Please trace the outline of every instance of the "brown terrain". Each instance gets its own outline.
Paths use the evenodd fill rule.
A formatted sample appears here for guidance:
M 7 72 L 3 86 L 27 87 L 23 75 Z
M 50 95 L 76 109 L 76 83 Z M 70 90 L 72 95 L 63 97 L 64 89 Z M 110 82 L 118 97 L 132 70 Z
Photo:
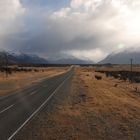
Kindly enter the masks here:
M 69 84 L 69 89 L 63 93 L 66 97 L 62 100 L 62 96 L 58 96 L 55 100 L 56 100 L 56 106 L 54 110 L 48 113 L 47 107 L 24 128 L 16 138 L 18 140 L 61 140 L 140 140 L 140 91 L 135 92 L 135 87 L 140 88 L 140 84 L 132 84 L 127 81 L 117 80 L 113 78 L 106 78 L 104 74 L 99 73 L 95 73 L 95 68 L 91 67 L 87 67 L 83 68 L 77 66 L 75 69 L 75 75 L 72 80 L 71 84 Z M 94 78 L 95 74 L 102 76 L 102 80 L 98 80 Z
M 48 67 L 50 68 L 31 68 L 36 70 L 35 71 L 33 70 L 30 72 L 12 72 L 12 74 L 9 74 L 7 78 L 6 75 L 6 74 L 1 72 L 0 75 L 0 95 L 3 95 L 11 93 L 16 91 L 21 90 L 26 87 L 31 86 L 33 84 L 35 84 L 48 77 L 53 76 L 64 72 L 69 68 L 60 68 L 52 67 L 54 68 Z

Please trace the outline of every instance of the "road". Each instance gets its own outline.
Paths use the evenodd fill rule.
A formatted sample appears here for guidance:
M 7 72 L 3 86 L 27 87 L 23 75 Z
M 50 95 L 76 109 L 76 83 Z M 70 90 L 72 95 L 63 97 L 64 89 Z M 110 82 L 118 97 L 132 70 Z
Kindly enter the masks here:
M 60 87 L 62 87 L 65 82 L 70 79 L 74 72 L 73 68 L 70 69 L 70 70 L 65 73 L 44 80 L 38 84 L 31 87 L 22 91 L 19 93 L 10 94 L 10 95 L 3 97 L 0 98 L 0 140 L 9 140 L 14 139 L 14 137 L 29 121 L 39 113 L 52 97 L 56 95 Z

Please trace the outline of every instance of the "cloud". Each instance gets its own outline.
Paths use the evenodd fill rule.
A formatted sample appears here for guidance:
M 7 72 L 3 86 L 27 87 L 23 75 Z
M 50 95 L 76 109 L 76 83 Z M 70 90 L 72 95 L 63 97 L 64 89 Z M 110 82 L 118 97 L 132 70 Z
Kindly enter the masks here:
M 18 32 L 16 31 L 21 30 L 21 28 L 22 24 L 18 24 L 21 23 L 16 19 L 19 17 L 23 14 L 25 10 L 22 6 L 19 0 L 1 0 L 0 3 L 0 44 L 1 48 L 5 48 L 5 44 L 4 42 L 8 40 L 11 35 L 12 37 L 12 34 Z
M 3 21 L 1 22 L 13 19 L 18 15 L 22 13 L 24 10 L 19 0 L 1 0 L 0 3 L 0 21 Z
M 33 2 L 25 0 L 20 1 L 18 0 L 5 0 L 0 6 L 3 10 L 7 11 L 5 15 L 0 15 L 0 19 L 2 23 L 6 23 L 9 28 L 8 34 L 4 29 L 1 38 L 4 46 L 11 50 L 18 50 L 24 52 L 37 53 L 46 57 L 54 56 L 58 55 L 71 55 L 78 58 L 82 58 L 97 61 L 105 57 L 105 56 L 113 51 L 117 51 L 132 46 L 139 46 L 139 42 L 140 30 L 139 26 L 140 24 L 140 3 L 135 0 L 98 0 L 71 0 L 68 5 L 64 5 L 59 8 L 51 10 L 47 8 L 49 7 L 41 4 L 34 6 Z M 29 9 L 28 3 L 31 5 Z M 4 24 L 2 27 L 4 26 L 7 28 Z
M 71 49 L 73 49 L 73 52 L 79 50 L 79 55 L 80 53 L 82 58 L 83 54 L 83 51 L 92 51 L 93 53 L 93 57 L 87 53 L 86 53 L 89 58 L 93 58 L 97 60 L 96 58 L 99 58 L 96 52 L 97 48 L 101 52 L 103 58 L 107 53 L 121 49 L 118 44 L 123 44 L 123 46 L 127 48 L 140 43 L 139 41 L 140 29 L 139 27 L 140 23 L 140 15 L 139 17 L 140 12 L 139 8 L 140 6 L 135 0 L 131 1 L 122 0 L 118 1 L 114 0 L 110 1 L 96 0 L 72 0 L 69 7 L 64 8 L 54 13 L 54 15 L 55 23 L 59 21 L 61 31 L 59 31 L 59 35 L 60 35 L 62 30 L 62 36 L 64 32 L 65 34 L 65 41 L 68 38 L 71 42 Z M 68 35 L 65 33 L 69 33 Z M 80 55 L 76 56 L 80 57 Z

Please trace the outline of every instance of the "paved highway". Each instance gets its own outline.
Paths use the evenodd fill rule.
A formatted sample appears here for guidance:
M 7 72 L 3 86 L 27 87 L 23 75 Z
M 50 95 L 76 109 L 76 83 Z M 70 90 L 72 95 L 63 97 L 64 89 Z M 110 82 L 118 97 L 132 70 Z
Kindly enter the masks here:
M 14 136 L 30 121 L 33 117 L 39 113 L 39 112 L 55 94 L 57 94 L 58 89 L 63 86 L 63 85 L 66 81 L 70 79 L 74 72 L 73 68 L 70 69 L 70 70 L 65 73 L 44 80 L 37 85 L 35 85 L 29 88 L 24 90 L 19 93 L 14 93 L 0 98 L 0 140 L 9 140 L 14 139 Z

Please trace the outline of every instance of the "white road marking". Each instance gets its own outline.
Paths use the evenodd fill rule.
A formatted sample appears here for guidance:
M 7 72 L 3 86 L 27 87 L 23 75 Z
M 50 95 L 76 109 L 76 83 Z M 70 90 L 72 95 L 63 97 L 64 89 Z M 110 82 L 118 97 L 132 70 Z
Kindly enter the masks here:
M 15 104 L 13 104 L 9 106 L 8 107 L 1 111 L 0 110 L 0 114 L 1 114 L 13 107 Z
M 37 110 L 33 112 L 29 118 L 16 130 L 7 140 L 11 140 L 24 126 L 38 113 L 45 105 L 53 96 L 55 93 L 56 95 L 56 93 L 63 85 L 72 75 L 72 74 L 64 80 L 54 91 L 45 101 L 45 102 L 41 104 L 41 105 Z
M 7 107 L 1 111 L 0 110 L 0 114 L 1 114 L 13 107 L 15 104 L 13 104 Z M 35 91 L 30 94 L 24 97 L 23 98 L 23 99 L 36 93 L 36 91 Z M 21 98 L 21 100 L 22 100 L 22 99 Z
M 30 95 L 34 95 L 36 92 L 37 91 L 32 91 L 34 92 L 30 93 Z

